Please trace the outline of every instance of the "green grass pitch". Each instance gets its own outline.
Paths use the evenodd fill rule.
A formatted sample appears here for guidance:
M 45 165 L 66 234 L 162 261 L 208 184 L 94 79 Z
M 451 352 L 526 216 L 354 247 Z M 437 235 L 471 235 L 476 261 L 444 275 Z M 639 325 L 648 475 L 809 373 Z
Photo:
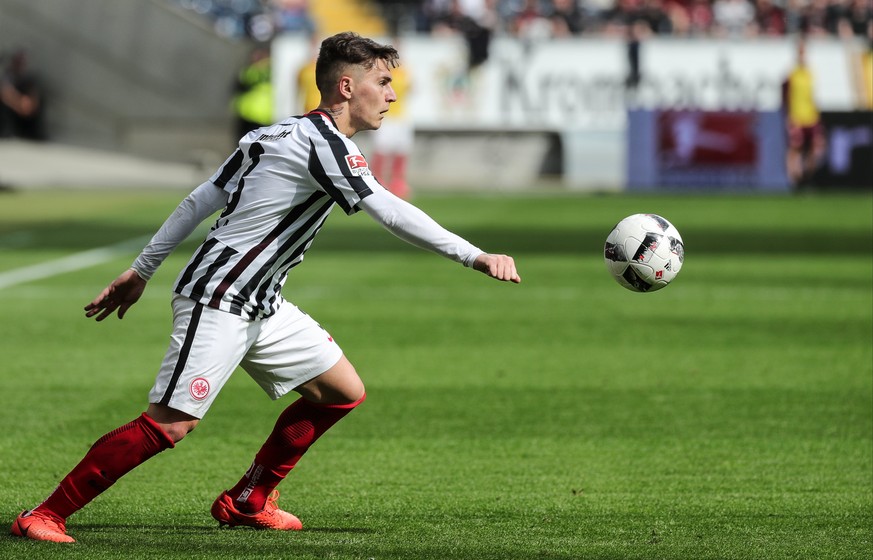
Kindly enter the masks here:
M 873 557 L 873 200 L 870 195 L 727 196 L 421 195 L 416 202 L 437 220 L 485 249 L 515 255 L 524 283 L 505 285 L 402 243 L 363 216 L 332 215 L 303 265 L 291 272 L 286 296 L 319 320 L 339 341 L 367 384 L 369 400 L 318 442 L 282 486 L 280 504 L 301 517 L 307 530 L 292 534 L 219 529 L 208 513 L 212 500 L 241 476 L 287 399 L 272 403 L 240 370 L 194 434 L 136 470 L 68 521 L 68 531 L 80 542 L 69 547 L 10 538 L 8 528 L 17 513 L 40 502 L 99 436 L 140 414 L 170 333 L 170 286 L 195 244 L 190 240 L 166 262 L 124 321 L 88 322 L 81 307 L 132 261 L 138 249 L 118 250 L 86 267 L 62 269 L 59 263 L 82 262 L 85 252 L 150 235 L 183 196 L 183 192 L 0 192 L 0 284 L 27 267 L 49 262 L 56 273 L 0 288 L 0 383 L 0 489 L 0 558 L 500 560 L 671 559 L 857 559 Z M 684 268 L 671 286 L 650 295 L 627 292 L 607 275 L 602 258 L 602 241 L 616 221 L 636 211 L 660 213 L 678 226 L 687 247 Z

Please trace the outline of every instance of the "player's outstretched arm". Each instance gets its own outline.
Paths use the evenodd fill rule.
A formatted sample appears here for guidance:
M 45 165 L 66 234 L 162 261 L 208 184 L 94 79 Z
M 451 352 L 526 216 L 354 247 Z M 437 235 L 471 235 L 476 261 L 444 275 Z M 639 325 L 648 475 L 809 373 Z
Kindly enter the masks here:
M 481 253 L 475 260 L 472 265 L 474 269 L 484 273 L 491 277 L 501 281 L 510 281 L 516 283 L 520 283 L 521 279 L 517 271 L 515 263 L 513 258 L 507 255 L 497 254 Z
M 147 280 L 143 279 L 132 269 L 128 269 L 117 278 L 98 295 L 92 302 L 85 306 L 86 317 L 90 318 L 96 316 L 96 321 L 101 321 L 112 314 L 117 308 L 118 318 L 122 319 L 127 310 L 140 298 L 147 284 Z
M 513 258 L 506 255 L 485 253 L 464 239 L 442 227 L 423 211 L 383 189 L 378 189 L 358 203 L 358 207 L 364 211 L 387 229 L 400 238 L 416 246 L 439 254 L 480 271 L 495 279 L 517 283 L 521 282 Z

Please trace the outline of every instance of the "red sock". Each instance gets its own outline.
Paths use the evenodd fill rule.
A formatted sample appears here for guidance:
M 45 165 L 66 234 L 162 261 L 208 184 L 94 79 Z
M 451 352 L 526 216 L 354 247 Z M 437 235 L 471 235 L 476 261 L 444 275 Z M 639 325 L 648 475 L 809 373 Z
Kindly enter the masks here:
M 319 404 L 300 398 L 285 409 L 278 419 L 274 429 L 257 454 L 252 465 L 243 477 L 228 493 L 240 511 L 252 513 L 262 510 L 269 495 L 297 463 L 301 457 L 319 437 L 365 399 L 365 394 L 359 400 L 349 404 L 339 405 Z
M 53 493 L 41 504 L 35 510 L 65 519 L 83 507 L 132 469 L 163 450 L 174 446 L 174 442 L 153 419 L 143 413 L 139 418 L 105 435 L 96 442 L 80 462 L 60 483 Z

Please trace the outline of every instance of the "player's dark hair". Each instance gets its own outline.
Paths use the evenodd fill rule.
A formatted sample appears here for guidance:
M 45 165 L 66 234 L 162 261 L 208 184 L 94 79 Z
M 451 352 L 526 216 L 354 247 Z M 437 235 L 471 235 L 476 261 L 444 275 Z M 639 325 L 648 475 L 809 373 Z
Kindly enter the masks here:
M 399 66 L 399 54 L 393 46 L 380 44 L 368 38 L 363 37 L 353 32 L 342 32 L 322 40 L 316 63 L 315 73 L 317 89 L 324 95 L 331 90 L 339 79 L 346 66 L 351 65 L 359 65 L 369 69 L 375 65 L 377 60 L 383 60 L 390 69 Z

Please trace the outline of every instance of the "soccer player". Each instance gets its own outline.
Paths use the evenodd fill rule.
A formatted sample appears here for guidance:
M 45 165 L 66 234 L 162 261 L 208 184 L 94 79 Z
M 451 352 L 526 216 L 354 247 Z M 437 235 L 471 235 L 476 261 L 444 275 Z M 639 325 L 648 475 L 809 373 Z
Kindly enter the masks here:
M 798 42 L 796 64 L 782 84 L 782 104 L 785 120 L 787 136 L 786 170 L 793 186 L 799 186 L 811 180 L 826 150 L 826 141 L 823 127 L 814 94 L 814 77 L 806 62 L 806 47 L 805 42 L 802 37 Z
M 334 339 L 311 318 L 283 297 L 281 290 L 289 270 L 300 263 L 331 210 L 338 206 L 346 215 L 362 210 L 405 241 L 440 254 L 501 281 L 521 282 L 512 257 L 486 253 L 442 227 L 423 212 L 387 191 L 370 173 L 366 160 L 350 137 L 359 131 L 377 129 L 396 96 L 391 84 L 391 70 L 399 63 L 396 49 L 346 31 L 322 41 L 315 74 L 322 97 L 319 107 L 307 114 L 250 132 L 215 174 L 183 200 L 128 269 L 85 307 L 85 316 L 101 321 L 117 311 L 119 320 L 140 297 L 149 279 L 164 259 L 203 220 L 223 208 L 212 229 L 178 276 L 172 301 L 174 324 L 170 345 L 149 395 L 149 404 L 143 415 L 101 437 L 42 504 L 17 516 L 10 530 L 15 535 L 43 541 L 75 542 L 66 532 L 65 520 L 138 465 L 178 442 L 194 429 L 236 367 L 240 364 L 273 400 L 295 390 L 301 396 L 281 413 L 275 426 L 241 479 L 218 496 L 210 511 L 219 524 L 281 530 L 300 530 L 301 520 L 278 507 L 276 488 L 318 437 L 365 400 L 364 384 Z

